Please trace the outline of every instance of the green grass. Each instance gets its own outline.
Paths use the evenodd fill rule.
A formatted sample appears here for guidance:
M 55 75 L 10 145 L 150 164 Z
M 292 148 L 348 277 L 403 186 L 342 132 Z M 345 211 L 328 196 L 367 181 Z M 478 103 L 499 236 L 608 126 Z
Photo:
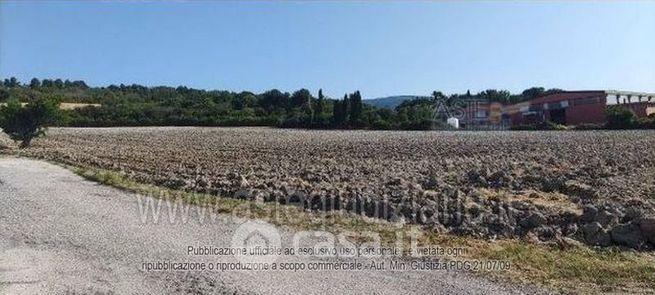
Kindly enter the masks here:
M 535 284 L 559 291 L 575 293 L 618 292 L 655 292 L 655 253 L 644 253 L 625 251 L 615 248 L 592 248 L 584 246 L 573 246 L 563 247 L 556 245 L 536 244 L 521 240 L 511 239 L 493 241 L 438 233 L 421 229 L 422 237 L 418 244 L 445 247 L 466 247 L 467 251 L 466 255 L 456 259 L 474 259 L 503 260 L 511 262 L 512 270 L 505 272 L 489 272 L 482 274 L 493 278 L 511 282 Z M 297 230 L 316 230 L 327 229 L 334 234 L 345 232 L 359 233 L 369 231 L 379 234 L 384 244 L 395 244 L 396 232 L 401 231 L 405 232 L 418 227 L 409 225 L 400 225 L 379 221 L 374 222 L 363 217 L 339 212 L 325 213 L 308 212 L 298 207 L 281 205 L 276 203 L 260 203 L 167 189 L 135 181 L 121 173 L 91 168 L 68 167 L 71 170 L 87 179 L 133 192 L 154 196 L 176 199 L 180 198 L 186 202 L 201 206 L 210 206 L 221 212 L 233 214 L 241 217 L 261 219 L 276 225 Z M 366 241 L 364 237 L 351 236 L 355 242 Z M 236 212 L 245 207 L 250 210 L 242 212 Z
M 509 242 L 499 247 L 493 247 L 479 250 L 479 255 L 490 259 L 509 260 L 518 268 L 514 270 L 519 279 L 536 282 L 566 291 L 588 292 L 599 291 L 634 291 L 655 290 L 655 259 L 652 254 L 625 251 L 615 248 L 600 248 L 578 247 L 567 249 L 559 249 L 555 247 L 545 247 L 532 244 L 517 242 Z

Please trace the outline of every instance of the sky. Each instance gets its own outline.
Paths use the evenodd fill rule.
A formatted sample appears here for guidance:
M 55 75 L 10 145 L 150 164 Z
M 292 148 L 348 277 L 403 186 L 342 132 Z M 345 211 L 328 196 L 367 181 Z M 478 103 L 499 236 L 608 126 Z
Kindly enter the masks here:
M 574 90 L 591 89 L 608 89 L 655 92 L 655 1 L 577 1 L 565 2 L 543 1 L 397 1 L 310 1 L 229 2 L 193 1 L 152 2 L 146 1 L 99 2 L 19 1 L 0 0 L 0 78 L 14 77 L 27 83 L 32 77 L 83 80 L 93 86 L 106 86 L 110 84 L 181 85 L 197 88 L 260 92 L 275 88 L 290 92 L 304 87 L 316 93 L 321 87 L 326 95 L 336 98 L 358 89 L 365 98 L 399 95 L 428 95 L 435 90 L 451 93 L 476 92 L 491 88 L 509 90 L 514 93 L 533 86 Z

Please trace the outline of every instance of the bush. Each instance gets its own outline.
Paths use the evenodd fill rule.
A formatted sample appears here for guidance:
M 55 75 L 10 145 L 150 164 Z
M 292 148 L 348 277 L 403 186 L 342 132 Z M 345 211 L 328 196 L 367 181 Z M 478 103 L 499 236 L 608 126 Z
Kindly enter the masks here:
M 44 97 L 31 102 L 24 106 L 16 100 L 10 101 L 7 105 L 0 107 L 0 127 L 13 141 L 21 141 L 20 148 L 24 148 L 28 147 L 33 139 L 44 134 L 47 126 L 54 124 L 62 118 L 58 108 L 58 100 Z
M 641 118 L 637 119 L 635 124 L 636 126 L 636 128 L 643 129 L 655 129 L 655 118 Z
M 631 129 L 637 127 L 636 118 L 635 114 L 629 109 L 622 107 L 610 107 L 607 112 L 607 122 L 606 127 L 609 129 Z
M 510 130 L 519 131 L 526 131 L 524 130 L 532 131 L 537 130 L 536 125 L 520 124 L 522 125 L 512 125 L 510 128 Z

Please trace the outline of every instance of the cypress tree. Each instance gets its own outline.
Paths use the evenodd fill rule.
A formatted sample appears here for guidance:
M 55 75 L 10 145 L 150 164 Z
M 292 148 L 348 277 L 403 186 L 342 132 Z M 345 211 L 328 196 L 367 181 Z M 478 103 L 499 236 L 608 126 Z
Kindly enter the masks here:
M 341 105 L 342 111 L 341 110 L 342 117 L 342 121 L 343 125 L 347 125 L 346 123 L 348 122 L 349 116 L 349 112 L 351 108 L 351 104 L 349 98 L 347 94 L 345 94 L 344 97 L 343 101 Z
M 357 127 L 361 126 L 362 113 L 363 111 L 361 95 L 359 91 L 355 91 L 351 96 L 350 122 L 352 126 Z
M 332 118 L 334 127 L 340 127 L 342 124 L 342 110 L 341 101 L 337 100 L 334 101 L 333 112 L 333 116 Z
M 318 96 L 317 104 L 315 112 L 316 115 L 318 116 L 322 115 L 323 111 L 324 95 L 323 97 L 322 89 L 319 89 Z

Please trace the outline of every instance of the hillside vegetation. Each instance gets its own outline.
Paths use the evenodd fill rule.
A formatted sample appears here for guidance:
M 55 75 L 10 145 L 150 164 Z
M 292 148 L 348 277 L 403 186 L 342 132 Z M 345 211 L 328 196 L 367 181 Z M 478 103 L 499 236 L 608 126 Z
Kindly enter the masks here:
M 324 96 L 320 90 L 315 94 L 304 88 L 291 93 L 274 89 L 260 93 L 194 89 L 183 86 L 175 87 L 160 86 L 150 87 L 139 85 L 111 85 L 107 87 L 90 87 L 84 81 L 56 80 L 47 79 L 41 80 L 35 78 L 26 84 L 12 78 L 0 80 L 0 103 L 14 98 L 24 102 L 46 95 L 55 95 L 66 103 L 83 103 L 100 105 L 65 110 L 68 119 L 58 124 L 63 126 L 90 127 L 133 126 L 264 126 L 343 129 L 406 129 L 423 130 L 433 128 L 434 99 L 445 99 L 449 101 L 481 98 L 502 102 L 515 102 L 561 90 L 536 87 L 528 89 L 517 95 L 513 95 L 504 90 L 488 90 L 475 94 L 454 94 L 447 96 L 436 90 L 431 97 L 424 97 L 405 101 L 394 109 L 380 108 L 362 102 L 362 96 L 358 90 L 344 96 L 341 100 Z

